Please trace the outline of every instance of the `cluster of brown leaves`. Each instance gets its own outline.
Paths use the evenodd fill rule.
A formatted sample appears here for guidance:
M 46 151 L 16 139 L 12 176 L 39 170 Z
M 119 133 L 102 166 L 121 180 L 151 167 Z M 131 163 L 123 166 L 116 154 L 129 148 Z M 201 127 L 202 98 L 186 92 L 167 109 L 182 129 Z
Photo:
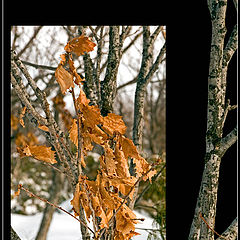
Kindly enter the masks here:
M 53 164 L 58 162 L 55 159 L 55 151 L 52 151 L 50 147 L 43 146 L 39 145 L 38 146 L 39 142 L 36 136 L 33 132 L 29 131 L 26 136 L 23 133 L 19 132 L 16 134 L 16 139 L 15 141 L 18 154 L 19 153 L 21 158 L 26 157 L 32 157 L 38 160 Z M 23 118 L 26 112 L 26 107 L 24 107 L 21 112 L 19 119 L 16 117 L 12 115 L 11 120 L 12 126 L 16 131 L 17 121 L 19 122 L 21 126 L 25 128 L 25 124 L 24 123 Z M 48 131 L 48 128 L 45 126 L 39 125 L 39 128 L 45 131 Z
M 85 157 L 93 148 L 93 143 L 103 146 L 104 153 L 100 158 L 100 168 L 95 181 L 88 180 L 86 176 L 79 176 L 79 181 L 76 187 L 73 198 L 71 202 L 76 215 L 80 216 L 80 204 L 83 206 L 88 222 L 91 216 L 100 219 L 99 227 L 98 231 L 104 228 L 108 228 L 110 219 L 113 217 L 115 210 L 121 207 L 115 216 L 116 226 L 114 234 L 116 240 L 129 239 L 133 236 L 139 234 L 135 232 L 136 216 L 130 208 L 126 204 L 122 204 L 123 198 L 128 195 L 132 200 L 134 192 L 130 192 L 138 177 L 140 177 L 150 169 L 150 165 L 138 152 L 136 147 L 132 141 L 124 136 L 126 128 L 121 116 L 111 113 L 104 117 L 101 114 L 98 106 L 90 106 L 89 101 L 81 88 L 82 78 L 76 73 L 70 52 L 76 53 L 79 56 L 86 52 L 92 51 L 95 45 L 88 37 L 80 36 L 69 41 L 65 48 L 66 54 L 61 56 L 62 60 L 56 72 L 56 78 L 60 85 L 63 95 L 70 87 L 74 88 L 74 83 L 80 87 L 80 93 L 75 103 L 77 112 L 81 113 L 78 115 L 80 124 L 78 125 L 75 119 L 72 123 L 69 133 L 70 140 L 79 148 L 78 139 L 82 140 L 81 151 Z M 136 177 L 130 175 L 128 161 L 131 157 L 135 165 Z M 151 171 L 142 179 L 151 181 L 151 177 L 155 174 L 155 171 Z M 67 62 L 69 66 L 68 71 L 65 69 Z M 83 168 L 86 164 L 81 160 Z M 77 133 L 80 132 L 80 139 Z
M 73 89 L 74 87 L 74 83 L 78 85 L 82 82 L 84 81 L 76 71 L 76 70 L 72 56 L 72 52 L 79 56 L 85 53 L 86 52 L 92 51 L 96 45 L 96 44 L 92 42 L 89 38 L 84 36 L 79 36 L 81 37 L 74 38 L 70 41 L 67 44 L 64 49 L 65 49 L 66 53 L 61 55 L 61 59 L 62 59 L 56 70 L 55 75 L 56 79 L 58 82 L 61 88 L 62 94 L 65 94 L 68 89 L 72 87 Z M 67 64 L 69 68 L 65 68 Z
M 79 95 L 75 101 L 75 105 L 78 117 L 78 125 L 77 120 L 68 115 L 65 120 L 71 141 L 75 144 L 78 149 L 80 145 L 81 157 L 87 156 L 87 153 L 93 149 L 93 144 L 98 144 L 104 149 L 104 153 L 99 157 L 100 167 L 95 181 L 90 181 L 86 176 L 80 175 L 71 203 L 76 216 L 80 216 L 80 204 L 83 206 L 88 222 L 91 217 L 99 219 L 99 223 L 97 228 L 98 232 L 104 228 L 108 228 L 111 220 L 114 215 L 116 224 L 114 235 L 114 240 L 127 240 L 139 234 L 135 232 L 136 216 L 133 212 L 123 201 L 127 196 L 132 200 L 134 192 L 134 185 L 139 178 L 144 174 L 143 181 L 150 180 L 156 172 L 155 170 L 150 170 L 151 166 L 144 158 L 140 156 L 136 147 L 132 141 L 124 136 L 126 128 L 121 116 L 111 113 L 104 117 L 101 114 L 98 106 L 90 106 L 89 101 L 81 88 L 81 84 L 84 80 L 77 74 L 71 54 L 73 52 L 79 56 L 87 52 L 92 51 L 95 45 L 90 39 L 84 36 L 80 36 L 69 41 L 65 47 L 66 53 L 61 55 L 61 61 L 55 73 L 56 79 L 60 85 L 62 94 L 74 88 L 76 84 L 80 89 Z M 21 147 L 17 148 L 21 157 L 30 156 L 35 158 L 52 164 L 56 163 L 54 152 L 50 147 L 40 146 L 28 142 L 22 137 Z M 59 106 L 59 110 L 64 117 L 64 112 L 60 110 L 65 106 L 62 97 L 56 96 L 54 99 L 54 104 Z M 129 168 L 129 159 L 133 159 L 135 166 L 136 177 L 130 175 Z M 38 126 L 41 130 L 48 131 L 47 126 Z M 23 109 L 20 119 L 21 121 L 26 109 Z M 84 159 L 81 159 L 82 166 L 85 167 Z M 83 143 L 78 145 L 78 139 Z M 24 123 L 20 122 L 23 127 Z M 12 119 L 13 124 L 15 119 Z M 77 135 L 80 131 L 80 136 Z M 119 209 L 116 214 L 116 209 Z
M 80 93 L 77 99 L 77 106 L 81 113 L 80 122 L 81 120 L 80 128 L 81 138 L 83 143 L 82 150 L 86 157 L 88 151 L 92 151 L 93 143 L 101 145 L 104 150 L 104 154 L 99 158 L 100 164 L 100 170 L 95 181 L 90 181 L 85 178 L 79 178 L 79 182 L 76 187 L 73 200 L 71 202 L 76 215 L 80 215 L 80 203 L 83 205 L 88 221 L 90 216 L 94 216 L 100 217 L 101 221 L 99 227 L 101 229 L 109 226 L 108 223 L 115 211 L 122 203 L 124 196 L 128 195 L 130 190 L 140 176 L 147 172 L 150 168 L 149 164 L 138 152 L 136 147 L 131 140 L 122 135 L 126 132 L 126 127 L 121 116 L 111 113 L 104 117 L 100 113 L 100 109 L 96 106 L 88 106 L 89 101 L 84 93 L 80 88 Z M 136 216 L 124 203 L 116 215 L 116 221 L 115 240 L 128 239 L 137 234 L 135 232 Z M 75 119 L 69 132 L 71 141 L 78 147 L 78 127 Z M 130 176 L 128 161 L 129 157 L 134 160 L 137 177 Z M 142 180 L 150 179 L 156 172 L 151 170 Z M 134 191 L 132 191 L 129 196 L 132 199 Z M 92 204 L 93 213 L 89 205 Z

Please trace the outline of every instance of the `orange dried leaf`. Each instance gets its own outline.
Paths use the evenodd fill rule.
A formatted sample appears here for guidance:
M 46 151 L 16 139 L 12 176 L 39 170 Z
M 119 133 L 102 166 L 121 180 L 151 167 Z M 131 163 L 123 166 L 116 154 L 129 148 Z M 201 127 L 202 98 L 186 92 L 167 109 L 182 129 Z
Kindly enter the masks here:
M 133 141 L 123 136 L 120 137 L 120 141 L 122 148 L 122 149 L 126 158 L 130 157 L 134 158 L 138 158 L 140 156 L 135 145 L 134 145 Z
M 89 206 L 89 201 L 86 193 L 82 191 L 80 191 L 79 194 L 79 198 L 86 214 L 87 220 L 90 221 L 91 211 L 90 207 Z
M 138 222 L 134 220 L 131 219 L 136 219 L 136 215 L 132 212 L 130 208 L 129 208 L 124 204 L 120 211 L 116 214 L 116 230 L 120 232 L 124 235 L 128 234 L 133 231 L 135 231 L 135 226 L 134 224 Z
M 59 84 L 60 85 L 62 94 L 65 94 L 67 90 L 71 87 L 73 88 L 74 86 L 73 80 L 73 76 L 67 71 L 65 70 L 61 64 L 60 63 L 56 70 L 55 75 L 56 79 Z
M 69 132 L 70 134 L 69 133 L 70 140 L 74 143 L 77 148 L 78 146 L 78 132 L 77 125 L 77 121 L 78 120 L 74 119 L 71 127 Z
M 20 192 L 20 188 L 18 188 L 17 192 L 16 190 L 13 197 L 15 198 L 15 197 L 19 196 Z
M 53 151 L 52 152 L 51 147 L 41 146 L 28 146 L 28 145 L 22 149 L 21 148 L 17 148 L 18 152 L 19 152 L 21 157 L 27 156 L 31 156 L 38 160 L 39 160 L 52 164 L 57 163 L 57 161 L 55 159 L 55 151 Z
M 22 110 L 22 111 L 20 115 L 19 121 L 23 128 L 24 127 L 25 129 L 25 125 L 23 119 L 24 116 L 26 111 L 26 105 Z
M 117 139 L 117 143 L 116 143 L 114 155 L 115 155 L 115 160 L 117 168 L 117 175 L 121 177 L 130 177 L 129 168 L 127 159 L 124 154 L 124 153 L 120 148 L 120 144 L 118 140 Z
M 44 131 L 49 131 L 49 128 L 47 126 L 39 124 L 38 127 L 40 129 Z
M 73 52 L 78 56 L 83 55 L 85 52 L 89 52 L 93 50 L 96 45 L 96 44 L 91 41 L 90 38 L 83 36 L 78 37 L 74 38 L 68 42 L 64 49 L 65 51 L 69 52 Z
M 113 150 L 105 144 L 105 161 L 108 175 L 111 176 L 116 175 L 116 170 L 115 157 L 113 153 Z
M 81 110 L 83 114 L 85 121 L 84 125 L 93 129 L 94 127 L 95 129 L 95 126 L 101 123 L 102 123 L 102 117 L 100 113 L 100 109 L 96 106 L 82 105 L 82 110 Z
M 78 98 L 77 99 L 77 106 L 80 111 L 82 111 L 82 107 L 83 105 L 86 106 L 89 104 L 90 100 L 88 99 L 87 99 L 86 95 L 82 89 L 80 89 L 80 93 Z
M 80 201 L 79 194 L 80 190 L 79 187 L 79 183 L 77 183 L 74 194 L 73 198 L 70 202 L 73 207 L 73 209 L 75 213 L 76 216 L 79 216 L 80 214 Z
M 82 79 L 79 74 L 78 74 L 74 65 L 74 60 L 73 62 L 72 58 L 69 58 L 69 61 L 68 61 L 70 69 L 72 74 L 75 78 L 74 80 L 75 84 L 80 85 L 81 82 L 85 81 L 85 79 Z
M 113 136 L 114 132 L 119 132 L 120 134 L 124 134 L 126 130 L 126 126 L 123 121 L 122 118 L 122 116 L 117 115 L 113 113 L 109 113 L 106 117 L 103 118 L 103 125 L 102 127 L 104 131 L 105 131 L 112 136 Z
M 61 54 L 60 57 L 61 57 L 61 61 L 60 64 L 63 65 L 65 64 L 66 60 L 66 54 Z
M 143 177 L 143 180 L 146 181 L 148 179 L 150 182 L 151 184 L 151 178 L 158 172 L 155 170 L 151 170 L 153 171 L 150 171 L 147 175 Z
M 100 229 L 105 228 L 103 227 L 108 227 L 108 220 L 104 211 L 103 210 L 101 203 L 98 197 L 96 196 L 92 196 L 92 205 L 96 216 L 101 218 L 101 221 L 99 225 Z

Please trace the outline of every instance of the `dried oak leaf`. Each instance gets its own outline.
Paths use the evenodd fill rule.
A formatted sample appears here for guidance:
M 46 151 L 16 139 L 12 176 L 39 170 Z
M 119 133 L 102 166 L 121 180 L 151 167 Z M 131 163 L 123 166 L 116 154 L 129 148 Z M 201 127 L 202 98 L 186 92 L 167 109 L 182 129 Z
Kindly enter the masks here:
M 73 88 L 74 86 L 73 79 L 73 75 L 72 75 L 67 71 L 65 70 L 61 64 L 60 63 L 55 72 L 55 75 L 56 79 L 59 84 L 60 85 L 62 94 L 65 95 L 66 91 L 71 87 Z
M 132 219 L 136 219 L 136 216 L 131 209 L 126 206 L 126 204 L 124 204 L 121 208 L 116 215 L 116 230 L 122 233 L 123 235 L 130 234 L 130 232 L 135 231 L 135 225 L 137 222 L 138 221 Z
M 99 173 L 97 176 L 96 183 L 99 190 L 100 196 L 100 200 L 101 198 L 102 204 L 104 209 L 115 209 L 115 203 L 110 195 L 108 191 L 108 183 Z
M 97 196 L 92 196 L 91 201 L 92 199 L 92 205 L 96 216 L 101 218 L 101 221 L 99 225 L 100 229 L 105 228 L 103 227 L 108 227 L 108 220 L 104 211 L 103 210 L 101 203 L 101 202 Z
M 20 188 L 18 188 L 18 190 L 14 192 L 14 197 L 13 195 L 14 198 L 18 196 L 19 196 L 20 192 Z
M 116 171 L 118 176 L 121 177 L 130 177 L 129 168 L 127 159 L 124 154 L 124 153 L 121 148 L 118 136 L 116 139 L 115 152 L 114 151 L 115 159 L 116 167 L 117 167 Z
M 133 158 L 133 161 L 135 165 L 135 168 L 137 176 L 141 177 L 144 173 L 148 171 L 150 167 L 150 165 L 144 158 L 140 156 L 137 149 L 132 140 L 129 139 L 123 136 L 120 136 L 120 143 L 122 147 L 124 154 L 126 158 L 130 157 Z M 150 171 L 147 175 L 143 177 L 143 180 L 146 181 L 147 179 L 151 180 L 151 177 L 156 173 L 155 170 L 154 171 Z
M 104 149 L 105 149 L 105 157 L 104 162 L 105 162 L 108 175 L 111 176 L 115 175 L 116 177 L 116 170 L 117 168 L 115 162 L 115 157 L 113 151 L 108 145 L 106 142 Z
M 102 129 L 108 133 L 109 135 L 113 136 L 115 132 L 117 132 L 121 134 L 124 134 L 127 128 L 122 119 L 122 116 L 117 115 L 113 113 L 108 113 L 108 115 L 104 117 L 103 118 L 103 124 Z
M 28 145 L 23 148 L 17 148 L 18 152 L 19 152 L 21 157 L 27 156 L 31 156 L 38 160 L 39 160 L 52 164 L 57 163 L 57 161 L 55 159 L 55 151 L 53 151 L 52 152 L 51 147 L 41 146 L 28 146 Z
M 83 191 L 80 191 L 79 194 L 79 198 L 86 214 L 87 220 L 90 221 L 91 211 L 91 210 L 89 206 L 89 201 L 87 195 L 88 194 Z
M 100 111 L 100 109 L 96 106 L 92 106 L 86 105 L 88 106 L 82 105 L 82 110 L 83 116 L 85 120 L 84 125 L 93 129 L 97 125 L 101 123 L 102 123 L 102 117 Z
M 91 100 L 87 99 L 86 95 L 82 89 L 80 89 L 80 91 L 79 95 L 77 99 L 77 107 L 81 112 L 82 110 L 82 106 L 85 105 L 83 106 L 88 106 L 88 105 L 90 101 Z
M 80 214 L 80 197 L 79 199 L 80 188 L 79 183 L 77 183 L 74 194 L 73 198 L 70 202 L 73 207 L 73 208 L 75 215 L 75 216 L 79 216 Z
M 75 118 L 72 123 L 71 127 L 69 131 L 69 135 L 70 139 L 75 145 L 77 148 L 78 146 L 78 132 L 77 125 L 77 121 Z
M 86 52 L 88 52 L 93 51 L 96 44 L 91 41 L 90 38 L 87 37 L 82 35 L 82 36 L 74 38 L 68 42 L 64 49 L 67 52 L 73 52 L 78 56 L 82 55 Z
M 69 63 L 69 67 L 72 74 L 75 78 L 74 79 L 75 84 L 80 85 L 80 83 L 81 83 L 86 80 L 84 78 L 83 80 L 79 74 L 78 74 L 74 65 L 74 62 L 70 56 L 68 63 Z
M 20 113 L 19 121 L 23 128 L 24 127 L 25 129 L 25 125 L 23 119 L 24 116 L 26 111 L 26 105 L 22 110 L 21 115 Z

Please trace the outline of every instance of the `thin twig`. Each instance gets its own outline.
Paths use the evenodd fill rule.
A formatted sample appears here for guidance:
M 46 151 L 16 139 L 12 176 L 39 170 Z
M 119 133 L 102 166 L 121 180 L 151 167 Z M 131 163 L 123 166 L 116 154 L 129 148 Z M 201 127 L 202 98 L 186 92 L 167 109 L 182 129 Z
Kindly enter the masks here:
M 38 196 L 33 193 L 27 189 L 22 186 L 22 184 L 18 184 L 18 189 L 21 189 L 28 193 L 30 197 L 34 197 L 37 198 L 42 201 L 47 203 L 52 206 L 59 209 L 60 210 L 66 213 L 78 221 L 82 224 L 87 228 L 95 235 L 94 231 L 83 222 L 79 219 L 61 207 L 54 204 L 45 199 Z
M 135 202 L 135 206 L 137 203 L 138 201 L 139 203 L 139 201 L 144 194 L 152 185 L 148 184 L 138 196 L 138 197 Z M 166 162 L 164 165 L 160 170 L 154 177 L 154 180 L 152 181 L 155 181 L 164 169 L 166 166 Z
M 78 156 L 77 158 L 78 172 L 79 177 L 82 173 L 81 163 L 82 151 L 82 146 L 80 132 L 80 115 L 79 111 L 77 107 L 77 104 L 74 91 L 74 89 L 73 87 L 71 91 L 74 104 L 75 110 L 77 117 L 77 121 L 78 137 Z
M 56 71 L 57 67 L 53 67 L 45 65 L 35 64 L 27 61 L 23 61 L 22 59 L 22 63 L 25 63 L 23 64 L 28 65 L 37 69 L 45 69 L 49 70 Z
M 38 26 L 40 27 L 36 28 L 33 34 L 33 35 L 23 49 L 18 53 L 17 57 L 21 56 L 26 50 L 30 45 L 36 37 L 38 33 L 41 29 L 43 26 Z

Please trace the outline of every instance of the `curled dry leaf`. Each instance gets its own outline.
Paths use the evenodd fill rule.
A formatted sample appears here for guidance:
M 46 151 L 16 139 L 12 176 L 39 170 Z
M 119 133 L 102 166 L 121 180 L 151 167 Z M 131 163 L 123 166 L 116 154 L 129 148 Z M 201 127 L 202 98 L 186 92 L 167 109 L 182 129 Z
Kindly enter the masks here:
M 77 121 L 75 118 L 72 123 L 71 127 L 69 131 L 69 135 L 70 139 L 75 145 L 77 148 L 78 146 L 78 132 L 77 125 Z
M 20 188 L 18 188 L 17 192 L 16 190 L 13 197 L 15 198 L 15 197 L 19 196 L 20 192 Z
M 75 78 L 74 79 L 75 84 L 80 85 L 81 82 L 85 81 L 85 79 L 82 79 L 80 75 L 78 74 L 74 65 L 74 62 L 71 57 L 69 57 L 69 61 L 68 61 L 70 69 L 70 70 L 72 74 Z
M 122 116 L 117 115 L 113 113 L 109 113 L 106 117 L 103 118 L 103 124 L 102 129 L 108 133 L 109 135 L 113 136 L 115 132 L 117 132 L 121 134 L 124 134 L 126 131 L 126 126 L 123 121 L 122 118 Z
M 65 70 L 61 64 L 60 63 L 55 72 L 55 75 L 56 79 L 60 86 L 62 94 L 65 95 L 66 91 L 71 87 L 73 88 L 74 86 L 73 79 L 73 75 L 72 75 L 67 71 Z
M 38 160 L 39 160 L 52 164 L 57 163 L 57 161 L 55 159 L 55 151 L 53 151 L 52 152 L 51 147 L 41 146 L 28 146 L 28 145 L 22 148 L 17 147 L 17 151 L 20 153 L 20 157 L 31 156 Z
M 74 38 L 68 42 L 64 49 L 67 52 L 73 52 L 78 56 L 82 55 L 86 52 L 88 52 L 93 51 L 96 44 L 91 41 L 90 38 L 89 38 L 85 36 L 82 36 Z
M 73 207 L 73 208 L 75 215 L 75 216 L 79 216 L 80 214 L 80 200 L 79 196 L 80 188 L 79 183 L 77 183 L 74 194 L 73 198 L 70 202 Z
M 21 115 L 20 113 L 19 121 L 23 128 L 24 127 L 25 129 L 25 125 L 23 119 L 23 118 L 26 112 L 26 105 L 22 110 Z

